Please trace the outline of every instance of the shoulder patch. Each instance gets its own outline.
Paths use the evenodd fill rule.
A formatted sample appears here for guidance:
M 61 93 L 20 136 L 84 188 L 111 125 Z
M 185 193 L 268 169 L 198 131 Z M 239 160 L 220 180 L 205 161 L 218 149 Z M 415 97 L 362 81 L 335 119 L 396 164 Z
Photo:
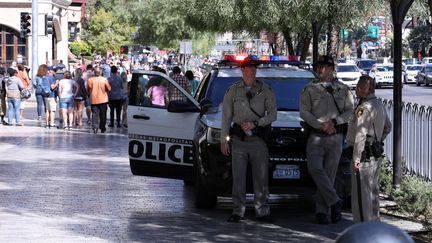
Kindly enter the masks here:
M 364 110 L 366 110 L 362 107 L 361 107 L 357 110 L 356 114 L 357 118 L 359 118 L 364 114 Z

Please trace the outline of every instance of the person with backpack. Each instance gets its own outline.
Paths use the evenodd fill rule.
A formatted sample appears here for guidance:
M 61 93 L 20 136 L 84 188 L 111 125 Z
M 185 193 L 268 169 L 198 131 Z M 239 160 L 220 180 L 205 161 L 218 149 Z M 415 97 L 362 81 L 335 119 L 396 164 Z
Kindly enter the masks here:
M 44 107 L 46 112 L 46 106 L 44 97 L 45 93 L 42 86 L 43 77 L 47 75 L 48 71 L 48 69 L 47 65 L 43 64 L 38 67 L 37 73 L 35 77 L 32 81 L 33 87 L 35 91 L 35 93 L 37 104 L 37 113 L 38 117 L 37 120 L 41 121 L 42 115 L 42 107 Z
M 55 90 L 56 90 L 58 84 L 53 75 L 49 72 L 50 68 L 52 71 L 52 68 L 48 67 L 48 73 L 42 79 L 42 90 L 45 102 L 46 120 L 46 128 L 55 127 L 56 127 L 55 122 L 54 124 L 55 114 L 57 106 Z
M 20 122 L 20 112 L 21 96 L 20 92 L 24 89 L 24 86 L 20 78 L 17 77 L 18 71 L 12 68 L 8 68 L 7 73 L 8 71 L 9 77 L 6 77 L 3 81 L 5 84 L 6 93 L 8 105 L 8 121 L 6 125 L 12 125 L 13 119 L 14 115 L 15 117 L 15 125 L 18 126 L 23 126 Z

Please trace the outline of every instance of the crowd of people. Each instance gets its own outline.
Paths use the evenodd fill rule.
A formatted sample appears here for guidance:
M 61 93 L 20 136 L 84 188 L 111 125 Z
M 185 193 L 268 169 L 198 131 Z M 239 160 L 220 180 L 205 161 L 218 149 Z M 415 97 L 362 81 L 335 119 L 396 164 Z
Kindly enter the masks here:
M 44 126 L 48 128 L 56 128 L 65 129 L 82 128 L 84 124 L 90 126 L 94 133 L 106 131 L 107 115 L 109 106 L 109 115 L 108 127 L 127 128 L 127 110 L 130 85 L 133 69 L 153 70 L 167 73 L 171 70 L 171 77 L 187 91 L 193 95 L 198 85 L 199 79 L 202 75 L 197 69 L 186 71 L 184 76 L 179 66 L 171 66 L 168 60 L 148 62 L 149 61 L 132 62 L 126 57 L 109 55 L 106 59 L 96 54 L 93 61 L 87 65 L 79 63 L 70 71 L 61 60 L 57 65 L 51 66 L 44 64 L 39 66 L 33 79 L 30 79 L 25 66 L 14 62 L 8 67 L 2 67 L 0 71 L 1 91 L 0 108 L 1 124 L 8 126 L 22 126 L 26 104 L 29 97 L 23 94 L 35 94 L 37 106 L 37 120 L 41 122 L 45 121 Z M 174 94 L 174 91 L 168 92 L 169 88 L 161 84 L 153 87 L 147 86 L 145 92 L 151 95 L 153 101 L 165 105 L 165 100 L 161 95 Z M 58 118 L 56 123 L 56 114 L 58 110 Z

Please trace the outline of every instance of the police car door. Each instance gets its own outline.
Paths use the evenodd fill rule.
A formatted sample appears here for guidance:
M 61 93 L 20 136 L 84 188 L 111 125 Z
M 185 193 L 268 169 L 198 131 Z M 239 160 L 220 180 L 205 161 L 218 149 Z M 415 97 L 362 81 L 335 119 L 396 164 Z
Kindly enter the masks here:
M 199 116 L 199 105 L 195 99 L 176 82 L 163 73 L 151 71 L 134 71 L 130 84 L 130 90 L 128 112 L 128 122 L 129 154 L 131 171 L 135 175 L 153 176 L 158 177 L 181 179 L 188 179 L 193 178 L 193 141 L 195 125 Z

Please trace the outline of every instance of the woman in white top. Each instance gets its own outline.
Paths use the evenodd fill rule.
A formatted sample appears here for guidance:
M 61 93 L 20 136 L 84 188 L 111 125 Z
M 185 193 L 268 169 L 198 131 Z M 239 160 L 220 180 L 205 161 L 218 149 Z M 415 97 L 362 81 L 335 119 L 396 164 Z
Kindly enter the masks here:
M 60 107 L 62 110 L 62 118 L 64 122 L 63 124 L 64 124 L 63 128 L 66 129 L 66 128 L 71 129 L 71 128 L 73 124 L 73 113 L 74 101 L 74 97 L 79 88 L 78 84 L 72 79 L 72 74 L 68 71 L 67 70 L 64 74 L 64 78 L 59 81 L 59 91 Z

